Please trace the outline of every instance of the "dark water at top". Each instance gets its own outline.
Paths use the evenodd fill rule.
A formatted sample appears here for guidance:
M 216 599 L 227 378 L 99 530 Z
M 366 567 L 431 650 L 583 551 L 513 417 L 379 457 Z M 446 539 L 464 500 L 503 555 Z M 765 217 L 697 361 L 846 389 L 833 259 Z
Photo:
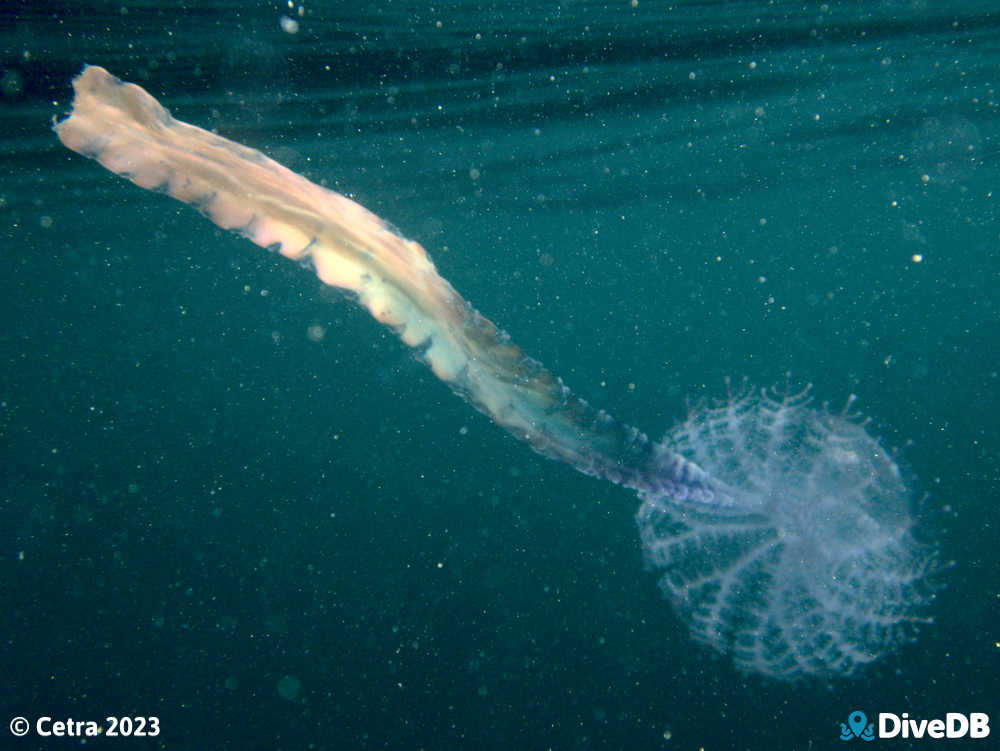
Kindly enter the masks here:
M 989 3 L 640 3 L 318 5 L 208 4 L 97 3 L 6 6 L 1 26 L 0 205 L 4 238 L 0 428 L 4 456 L 0 502 L 1 717 L 159 715 L 162 748 L 830 748 L 852 709 L 923 717 L 997 709 L 998 362 L 1000 21 Z M 685 401 L 724 395 L 726 375 L 759 383 L 812 382 L 818 399 L 839 403 L 852 393 L 928 494 L 920 524 L 957 563 L 920 639 L 853 680 L 791 686 L 744 675 L 692 642 L 642 568 L 631 494 L 537 458 L 456 399 L 365 314 L 299 269 L 221 232 L 173 201 L 138 190 L 59 147 L 47 124 L 69 106 L 69 80 L 86 60 L 147 88 L 182 118 L 258 148 L 314 180 L 351 195 L 424 244 L 454 286 L 584 397 L 657 436 L 685 413 Z M 20 747 L 60 748 L 31 736 Z

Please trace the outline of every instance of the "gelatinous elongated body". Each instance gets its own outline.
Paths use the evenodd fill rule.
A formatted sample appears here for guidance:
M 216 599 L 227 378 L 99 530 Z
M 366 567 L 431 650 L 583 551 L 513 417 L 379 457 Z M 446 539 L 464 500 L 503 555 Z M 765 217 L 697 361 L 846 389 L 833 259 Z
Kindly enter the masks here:
M 87 66 L 75 80 L 73 112 L 54 127 L 62 143 L 144 188 L 160 191 L 194 206 L 217 225 L 313 267 L 323 283 L 351 292 L 376 319 L 390 327 L 453 391 L 538 452 L 584 472 L 636 490 L 643 502 L 637 518 L 647 560 L 664 571 L 662 586 L 697 638 L 732 656 L 740 667 L 778 677 L 845 674 L 885 653 L 907 635 L 929 595 L 925 582 L 930 556 L 911 536 L 910 492 L 896 465 L 859 423 L 808 408 L 804 400 L 744 398 L 716 411 L 696 412 L 661 443 L 589 406 L 469 305 L 437 271 L 424 249 L 348 198 L 314 184 L 254 150 L 175 119 L 139 86 L 123 83 L 100 67 Z
M 347 197 L 314 184 L 258 152 L 173 118 L 152 96 L 134 84 L 123 83 L 102 68 L 88 65 L 73 82 L 75 94 L 71 116 L 54 127 L 63 144 L 144 188 L 161 191 L 200 210 L 218 226 L 238 232 L 262 247 L 277 249 L 285 257 L 312 264 L 323 283 L 352 292 L 377 320 L 391 327 L 455 392 L 545 456 L 569 463 L 582 472 L 638 489 L 657 483 L 673 495 L 723 503 L 702 472 L 678 456 L 668 456 L 644 434 L 587 405 L 467 303 L 437 271 L 424 248 L 400 236 L 382 220 Z

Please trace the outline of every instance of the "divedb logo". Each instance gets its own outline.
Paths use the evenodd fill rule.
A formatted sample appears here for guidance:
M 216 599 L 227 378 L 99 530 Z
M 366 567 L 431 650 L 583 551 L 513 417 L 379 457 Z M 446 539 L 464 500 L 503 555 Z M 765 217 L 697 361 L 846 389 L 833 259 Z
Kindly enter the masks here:
M 988 714 L 979 712 L 966 713 L 948 712 L 944 718 L 924 719 L 911 718 L 907 712 L 899 714 L 884 712 L 878 714 L 877 731 L 875 722 L 869 722 L 867 715 L 856 709 L 849 714 L 847 722 L 840 722 L 840 740 L 847 741 L 858 739 L 862 741 L 872 741 L 877 737 L 881 739 L 953 739 L 962 738 L 983 739 L 989 736 L 990 731 Z

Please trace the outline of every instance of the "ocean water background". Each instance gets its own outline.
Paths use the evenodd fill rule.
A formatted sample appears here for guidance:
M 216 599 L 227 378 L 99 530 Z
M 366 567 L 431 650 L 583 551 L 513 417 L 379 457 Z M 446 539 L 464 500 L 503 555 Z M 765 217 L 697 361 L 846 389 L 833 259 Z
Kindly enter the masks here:
M 639 3 L 322 5 L 167 3 L 9 4 L 1 17 L 0 211 L 3 221 L 0 528 L 0 707 L 5 717 L 159 715 L 162 748 L 829 748 L 852 709 L 936 718 L 949 711 L 997 713 L 998 670 L 998 370 L 1000 19 L 989 3 Z M 818 400 L 840 405 L 850 393 L 916 479 L 920 525 L 955 564 L 921 638 L 852 680 L 786 685 L 743 674 L 691 641 L 642 566 L 632 494 L 537 457 L 455 398 L 389 334 L 310 274 L 214 227 L 189 209 L 130 185 L 60 147 L 48 124 L 70 104 L 69 80 L 88 61 L 145 87 L 182 119 L 216 129 L 361 202 L 427 247 L 441 271 L 471 302 L 589 401 L 657 436 L 685 413 L 686 401 L 724 396 L 726 376 L 762 385 L 811 382 Z

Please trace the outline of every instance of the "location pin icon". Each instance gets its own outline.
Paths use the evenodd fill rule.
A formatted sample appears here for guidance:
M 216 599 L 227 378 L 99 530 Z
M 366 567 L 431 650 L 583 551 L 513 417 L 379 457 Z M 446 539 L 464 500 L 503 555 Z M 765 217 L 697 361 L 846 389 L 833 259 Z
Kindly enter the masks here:
M 862 733 L 864 730 L 867 723 L 866 715 L 860 711 L 853 711 L 848 718 L 848 723 L 856 738 L 860 738 Z

